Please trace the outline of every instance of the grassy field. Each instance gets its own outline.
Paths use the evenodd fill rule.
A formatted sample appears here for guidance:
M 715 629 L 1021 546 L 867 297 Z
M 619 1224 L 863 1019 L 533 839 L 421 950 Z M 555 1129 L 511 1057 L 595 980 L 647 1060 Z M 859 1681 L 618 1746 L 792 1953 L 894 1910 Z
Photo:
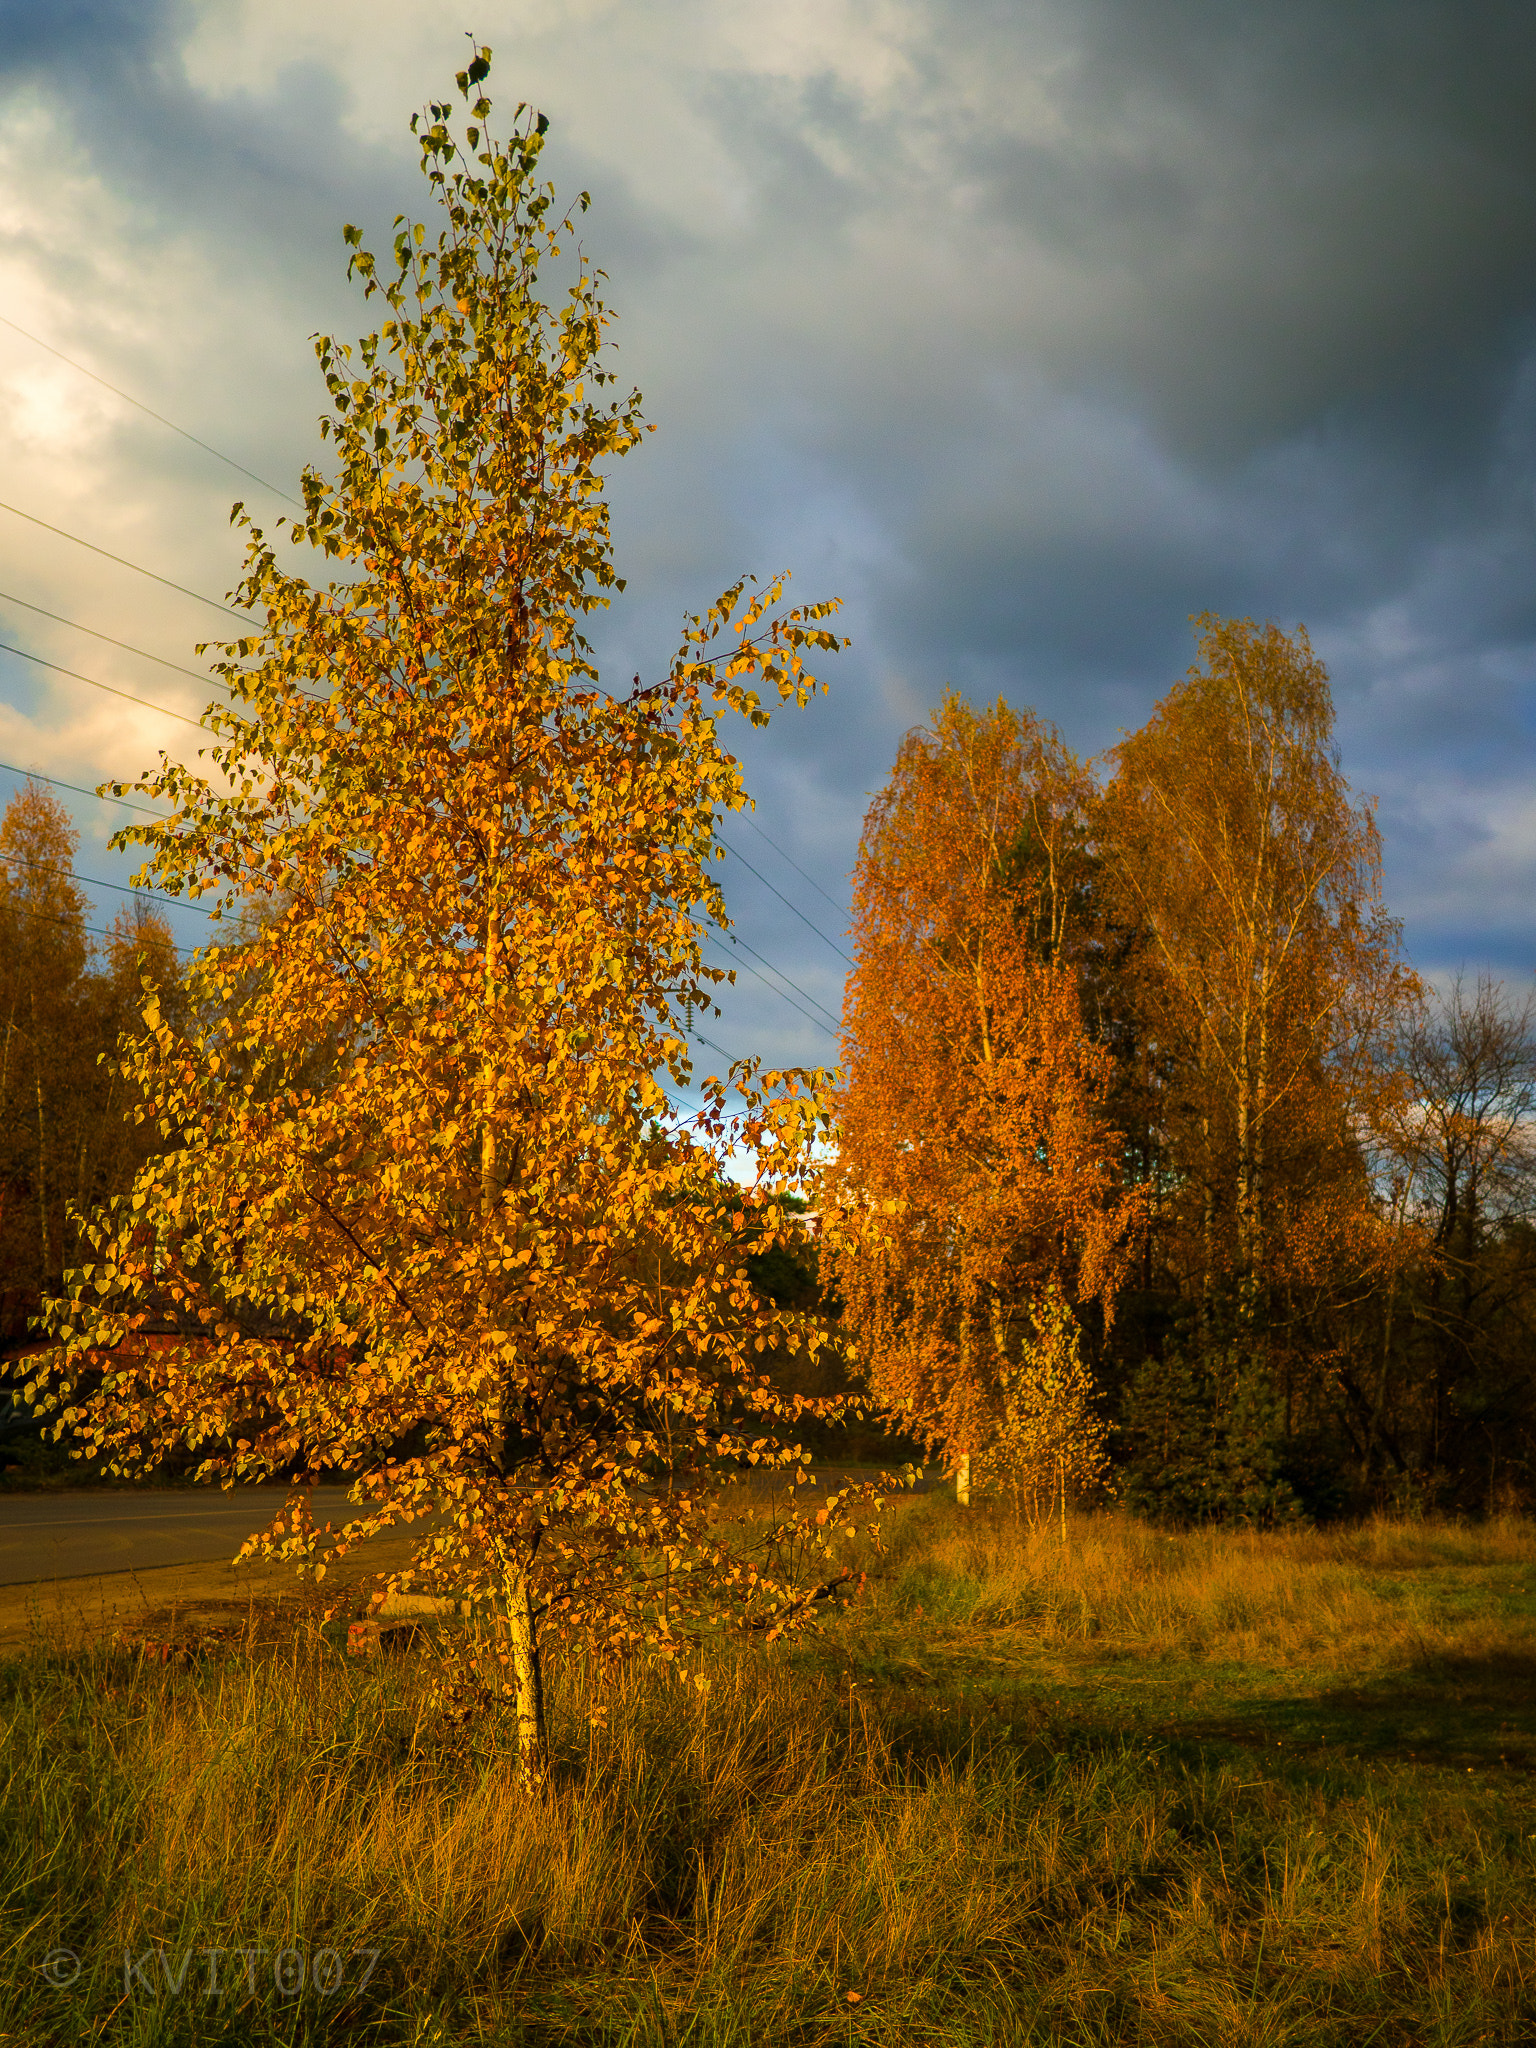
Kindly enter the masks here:
M 1536 1525 L 1508 1520 L 1473 1529 L 1382 1522 L 1334 1534 L 1162 1536 L 1115 1517 L 1033 1535 L 992 1514 L 929 1498 L 901 1507 L 865 1593 L 812 1644 L 719 1662 L 703 1697 L 637 1668 L 608 1691 L 606 1725 L 594 1728 L 581 1672 L 554 1673 L 555 1784 L 542 1802 L 518 1790 L 507 1730 L 483 1721 L 455 1734 L 432 1703 L 429 1659 L 347 1660 L 330 1630 L 302 1621 L 171 1664 L 119 1647 L 61 1656 L 44 1643 L 0 1670 L 0 2038 L 7 2042 L 258 2043 L 968 2044 L 972 2043 L 1447 2044 L 1536 2043 Z

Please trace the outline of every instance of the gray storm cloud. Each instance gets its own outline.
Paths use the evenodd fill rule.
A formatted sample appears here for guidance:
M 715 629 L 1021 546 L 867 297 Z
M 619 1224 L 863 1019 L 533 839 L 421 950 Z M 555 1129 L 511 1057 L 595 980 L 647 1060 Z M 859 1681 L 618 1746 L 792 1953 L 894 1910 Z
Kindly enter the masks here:
M 1269 9 L 1158 0 L 1042 5 L 498 5 L 477 28 L 496 47 L 495 88 L 545 107 L 561 192 L 593 191 L 585 239 L 610 274 L 621 358 L 663 431 L 615 480 L 616 533 L 633 594 L 604 630 L 612 668 L 644 671 L 671 649 L 676 618 L 745 567 L 795 566 L 798 593 L 842 592 L 855 648 L 832 669 L 833 696 L 743 748 L 771 835 L 839 900 L 867 795 L 943 683 L 1033 702 L 1091 751 L 1139 721 L 1188 660 L 1187 614 L 1207 608 L 1306 621 L 1335 675 L 1347 772 L 1382 799 L 1392 897 L 1421 961 L 1531 971 L 1536 812 L 1532 796 L 1533 316 L 1536 311 L 1536 16 L 1520 5 L 1298 4 Z M 0 309 L 279 482 L 316 448 L 308 334 L 362 324 L 341 282 L 340 220 L 361 220 L 376 241 L 417 194 L 406 115 L 462 62 L 461 23 L 442 6 L 35 6 L 0 0 Z M 216 519 L 231 480 L 6 337 L 0 349 L 0 414 L 31 509 L 217 592 L 235 560 Z M 5 528 L 2 586 L 94 623 L 131 616 L 136 643 L 175 654 L 209 626 Z M 31 712 L 5 743 L 81 782 L 164 737 L 149 724 L 108 724 L 62 689 L 22 698 L 11 665 L 6 694 Z M 745 870 L 730 883 L 743 934 L 836 1011 L 841 962 Z M 831 1043 L 750 982 L 719 1029 L 776 1056 L 826 1056 Z M 836 935 L 836 916 L 771 849 L 738 832 L 766 876 Z

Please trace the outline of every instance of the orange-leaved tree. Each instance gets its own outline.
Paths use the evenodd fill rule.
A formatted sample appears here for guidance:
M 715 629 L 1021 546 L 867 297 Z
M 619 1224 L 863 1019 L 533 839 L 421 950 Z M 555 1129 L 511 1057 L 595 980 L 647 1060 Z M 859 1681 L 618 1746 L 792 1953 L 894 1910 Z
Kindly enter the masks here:
M 181 1031 L 153 1000 L 122 1060 L 156 1119 L 182 1138 L 94 1228 L 94 1255 L 52 1317 L 63 1348 L 50 1399 L 80 1443 L 121 1470 L 181 1448 L 223 1481 L 342 1471 L 355 1480 L 343 1525 L 316 1529 L 303 1487 L 261 1541 L 268 1554 L 326 1565 L 374 1531 L 432 1514 L 398 1583 L 479 1602 L 502 1634 L 525 1764 L 537 1772 L 544 1752 L 540 1640 L 572 1635 L 599 1652 L 675 1655 L 724 1615 L 772 1636 L 809 1612 L 839 1515 L 796 1505 L 736 1521 L 717 1513 L 721 1471 L 794 1460 L 797 1407 L 761 1371 L 765 1354 L 820 1342 L 819 1326 L 758 1297 L 747 1264 L 794 1226 L 769 1191 L 796 1181 L 821 1114 L 808 1077 L 736 1072 L 691 1083 L 705 1107 L 689 1120 L 673 1094 L 693 1077 L 680 1014 L 709 1006 L 716 981 L 699 949 L 724 910 L 713 872 L 715 815 L 746 800 L 714 721 L 721 706 L 765 720 L 753 683 L 804 702 L 807 652 L 836 648 L 824 605 L 791 612 L 740 584 L 689 623 L 669 674 L 616 698 L 600 690 L 582 622 L 615 586 L 602 470 L 641 438 L 638 394 L 609 397 L 599 280 L 537 174 L 545 122 L 520 110 L 509 141 L 493 140 L 482 50 L 457 81 L 466 112 L 434 102 L 418 131 L 439 231 L 399 221 L 392 255 L 376 262 L 350 227 L 351 263 L 385 318 L 355 349 L 320 339 L 335 474 L 304 473 L 305 512 L 287 538 L 338 565 L 333 581 L 309 583 L 254 529 L 237 599 L 255 625 L 217 664 L 233 702 L 205 714 L 215 738 L 207 774 L 168 761 L 136 786 L 175 806 L 173 822 L 134 830 L 160 887 L 246 911 L 240 943 L 203 952 L 192 967 L 193 1023 Z M 565 262 L 563 292 L 541 296 L 540 262 Z M 755 1158 L 756 1185 L 733 1185 L 724 1167 Z M 102 1376 L 92 1399 L 73 1398 L 86 1370 Z
M 1074 950 L 1090 873 L 1086 834 L 1093 787 L 1052 728 L 1001 703 L 982 714 L 951 693 L 928 725 L 906 736 L 890 781 L 868 811 L 855 878 L 853 921 L 856 963 L 846 991 L 836 1157 L 828 1171 L 827 1260 L 849 1334 L 873 1392 L 953 1461 L 961 1498 L 968 1496 L 971 1459 L 997 1441 L 1008 1373 L 1030 1343 L 1051 1291 L 1110 1316 L 1142 1207 L 1122 1182 L 1119 1138 L 1104 1113 L 1112 1059 L 1084 1028 Z
M 170 990 L 177 979 L 174 947 L 163 915 L 141 901 L 119 916 L 104 948 L 94 946 L 85 922 L 88 904 L 73 875 L 78 836 L 58 798 L 31 779 L 13 795 L 0 822 L 0 1339 L 21 1337 L 45 1292 L 57 1288 L 75 1249 L 74 1213 L 125 1186 L 146 1150 L 143 1134 L 124 1122 L 125 1096 L 119 1078 L 99 1064 L 140 999 L 139 968 L 147 963 Z

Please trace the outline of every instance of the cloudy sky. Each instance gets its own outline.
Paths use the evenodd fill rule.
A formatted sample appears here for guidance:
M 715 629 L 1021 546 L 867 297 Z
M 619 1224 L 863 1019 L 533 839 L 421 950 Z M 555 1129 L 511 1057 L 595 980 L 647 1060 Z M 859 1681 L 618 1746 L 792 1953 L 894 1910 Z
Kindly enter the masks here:
M 1390 897 L 1420 968 L 1531 975 L 1536 949 L 1536 8 L 1483 0 L 693 0 L 484 0 L 472 26 L 495 50 L 492 92 L 545 110 L 559 190 L 591 189 L 586 244 L 609 273 L 620 358 L 659 430 L 614 481 L 616 541 L 631 592 L 602 630 L 613 674 L 655 673 L 675 647 L 677 620 L 745 568 L 794 570 L 796 596 L 841 595 L 854 648 L 828 670 L 832 695 L 744 746 L 761 831 L 734 824 L 728 889 L 741 936 L 798 991 L 746 979 L 715 1030 L 726 1049 L 813 1061 L 832 1056 L 846 883 L 867 798 L 944 685 L 1036 706 L 1090 753 L 1139 723 L 1190 660 L 1189 614 L 1205 609 L 1306 623 L 1333 675 L 1345 772 L 1381 805 Z M 205 700 L 192 643 L 221 628 L 217 609 L 89 551 L 80 540 L 214 600 L 235 580 L 232 495 L 273 516 L 282 502 L 38 345 L 43 342 L 282 489 L 316 451 L 321 388 L 307 337 L 366 325 L 344 273 L 343 221 L 386 243 L 393 214 L 421 206 L 408 114 L 464 63 L 464 10 L 423 0 L 0 0 L 0 617 L 0 741 L 3 761 L 84 786 L 198 741 L 189 728 L 23 659 L 28 654 L 195 716 Z M 74 796 L 82 873 L 120 882 L 131 865 L 104 848 L 117 812 Z

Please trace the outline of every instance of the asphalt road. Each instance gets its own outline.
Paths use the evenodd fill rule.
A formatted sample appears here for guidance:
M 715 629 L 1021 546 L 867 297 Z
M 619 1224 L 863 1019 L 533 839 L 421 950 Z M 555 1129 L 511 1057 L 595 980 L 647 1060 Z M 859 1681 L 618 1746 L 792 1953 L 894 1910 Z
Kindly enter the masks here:
M 228 1493 L 198 1488 L 184 1491 L 0 1494 L 0 1586 L 194 1563 L 230 1562 L 246 1537 L 269 1522 L 288 1494 L 281 1486 L 247 1488 Z M 316 1487 L 312 1507 L 317 1522 L 339 1522 L 345 1515 L 344 1487 Z M 823 1486 L 872 1474 L 818 1467 L 816 1477 Z
M 230 1561 L 246 1537 L 268 1523 L 287 1495 L 286 1487 L 256 1487 L 229 1493 L 202 1489 L 173 1492 L 32 1493 L 0 1496 L 0 1586 L 192 1563 Z M 345 1498 L 344 1487 L 316 1488 L 313 1505 L 317 1521 L 337 1520 Z

